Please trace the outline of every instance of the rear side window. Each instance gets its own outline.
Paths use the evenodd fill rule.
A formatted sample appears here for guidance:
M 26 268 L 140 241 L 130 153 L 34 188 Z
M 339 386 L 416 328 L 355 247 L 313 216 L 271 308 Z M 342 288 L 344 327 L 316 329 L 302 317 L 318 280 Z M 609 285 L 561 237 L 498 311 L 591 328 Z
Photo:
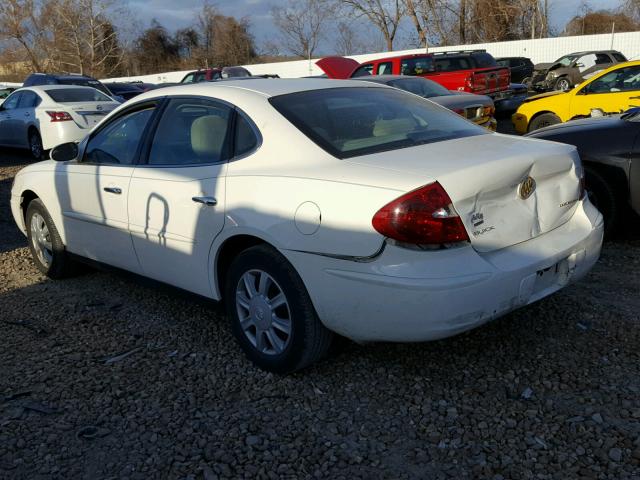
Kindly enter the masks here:
M 462 70 L 468 70 L 474 68 L 469 57 L 440 57 L 436 58 L 435 65 L 437 71 L 445 71 L 443 72 Z
M 36 93 L 27 90 L 22 92 L 22 95 L 19 103 L 18 108 L 33 108 L 37 106 L 41 101 L 40 97 Z
M 273 97 L 269 100 L 275 108 L 310 139 L 329 153 L 339 158 L 347 158 L 469 136 L 486 134 L 487 131 L 466 121 L 456 114 L 447 111 L 429 101 L 396 89 L 373 87 L 357 87 L 353 88 L 337 88 L 307 91 Z
M 607 54 L 597 53 L 596 55 L 596 59 L 595 63 L 598 65 L 611 63 L 611 59 L 610 58 Z
M 617 52 L 615 53 L 613 53 L 613 55 L 614 59 L 618 62 L 626 62 L 627 60 L 625 56 Z
M 127 114 L 112 121 L 93 136 L 89 141 L 86 150 L 84 162 L 100 164 L 130 165 L 134 163 L 136 153 L 141 139 L 148 123 L 153 113 L 154 107 L 144 109 Z
M 481 52 L 483 53 L 477 53 L 471 54 L 474 60 L 477 68 L 483 68 L 494 67 L 497 65 L 495 59 L 488 53 Z
M 148 160 L 149 165 L 193 165 L 214 163 L 228 159 L 228 133 L 231 110 L 228 106 L 210 100 L 194 98 L 178 98 L 171 100 L 163 113 L 154 136 Z
M 181 83 L 193 83 L 194 79 L 194 75 L 192 72 L 184 77 Z
M 355 77 L 371 75 L 372 73 L 373 68 L 373 64 L 366 64 L 361 66 L 355 70 L 351 77 Z
M 409 58 L 401 60 L 401 74 L 404 75 L 413 75 L 413 76 L 425 74 L 434 70 L 434 65 L 432 57 L 419 57 L 417 58 Z
M 47 93 L 52 100 L 58 103 L 91 102 L 109 102 L 113 101 L 112 99 L 96 89 L 82 88 L 65 88 L 61 89 L 55 89 L 47 90 Z
M 240 156 L 250 152 L 258 146 L 258 139 L 248 120 L 242 114 L 238 113 L 236 123 L 235 139 L 234 156 Z

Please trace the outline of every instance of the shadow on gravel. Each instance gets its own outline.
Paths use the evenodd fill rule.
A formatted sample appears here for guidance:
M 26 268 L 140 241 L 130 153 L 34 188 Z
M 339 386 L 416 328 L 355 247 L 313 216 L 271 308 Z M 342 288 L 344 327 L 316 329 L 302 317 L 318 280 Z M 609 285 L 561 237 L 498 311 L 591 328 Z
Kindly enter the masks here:
M 19 149 L 8 148 L 4 147 L 0 147 L 0 167 L 26 166 L 26 165 L 34 162 L 28 151 Z
M 16 225 L 12 216 L 10 206 L 10 191 L 12 182 L 12 178 L 8 178 L 0 181 L 0 253 L 10 251 L 27 245 L 26 239 L 19 230 Z

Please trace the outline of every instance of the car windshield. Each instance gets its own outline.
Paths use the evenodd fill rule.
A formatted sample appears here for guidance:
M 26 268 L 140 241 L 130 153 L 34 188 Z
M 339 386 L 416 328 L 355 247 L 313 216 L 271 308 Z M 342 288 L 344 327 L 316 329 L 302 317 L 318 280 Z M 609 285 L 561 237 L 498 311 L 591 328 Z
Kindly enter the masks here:
M 563 57 L 562 57 L 554 62 L 555 63 L 559 63 L 564 66 L 569 66 L 576 57 L 575 55 L 568 55 Z
M 439 84 L 422 78 L 407 78 L 405 79 L 399 79 L 388 82 L 388 85 L 416 94 L 424 98 L 430 98 L 438 96 L 443 96 L 452 95 L 451 92 Z
M 271 104 L 296 127 L 327 152 L 339 158 L 346 158 L 471 136 L 487 134 L 487 131 L 466 121 L 456 114 L 447 111 L 429 101 L 396 89 L 381 87 L 354 87 L 350 88 L 335 88 L 307 91 L 277 96 L 270 99 Z
M 47 93 L 52 100 L 58 103 L 91 102 L 109 102 L 114 100 L 95 89 L 83 88 L 63 88 L 61 89 L 55 89 L 47 90 Z

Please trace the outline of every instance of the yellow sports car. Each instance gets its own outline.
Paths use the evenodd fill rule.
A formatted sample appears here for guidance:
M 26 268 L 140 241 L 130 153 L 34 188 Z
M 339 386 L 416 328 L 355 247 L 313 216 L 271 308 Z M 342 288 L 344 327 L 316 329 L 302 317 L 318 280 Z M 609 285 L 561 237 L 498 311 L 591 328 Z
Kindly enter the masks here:
M 522 134 L 547 126 L 578 118 L 583 118 L 591 116 L 592 110 L 600 110 L 604 113 L 620 113 L 630 108 L 640 106 L 640 61 L 632 61 L 617 64 L 595 75 L 570 91 L 566 92 L 556 91 L 530 97 L 522 103 L 516 112 L 512 116 L 512 121 L 516 131 Z

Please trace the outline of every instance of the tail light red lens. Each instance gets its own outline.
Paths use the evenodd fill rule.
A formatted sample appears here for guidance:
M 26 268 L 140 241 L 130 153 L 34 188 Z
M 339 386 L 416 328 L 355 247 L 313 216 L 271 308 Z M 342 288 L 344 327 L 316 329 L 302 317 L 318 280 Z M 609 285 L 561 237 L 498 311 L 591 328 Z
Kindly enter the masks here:
M 50 117 L 52 122 L 72 121 L 73 120 L 70 114 L 64 111 L 48 111 L 46 112 Z
M 373 227 L 382 235 L 400 242 L 421 245 L 438 245 L 469 241 L 468 235 L 460 218 L 453 207 L 451 200 L 446 192 L 439 183 L 435 182 L 408 193 L 391 202 L 379 210 L 374 216 L 372 220 Z

